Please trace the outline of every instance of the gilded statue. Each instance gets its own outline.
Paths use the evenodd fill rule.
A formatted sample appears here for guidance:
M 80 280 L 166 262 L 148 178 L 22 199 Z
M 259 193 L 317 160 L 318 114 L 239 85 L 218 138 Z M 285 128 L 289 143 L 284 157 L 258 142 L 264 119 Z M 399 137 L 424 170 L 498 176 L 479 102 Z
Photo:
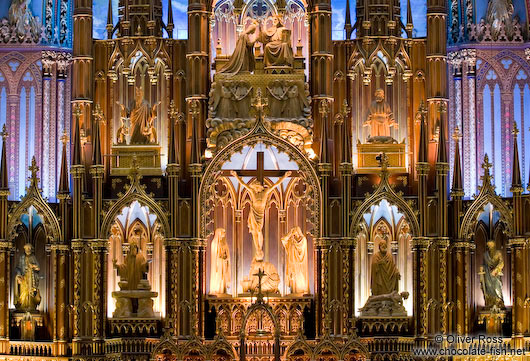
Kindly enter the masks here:
M 385 100 L 385 94 L 383 89 L 377 89 L 374 95 L 375 99 L 370 105 L 366 119 L 363 124 L 363 126 L 370 126 L 370 135 L 367 140 L 370 143 L 393 143 L 395 142 L 391 136 L 390 132 L 390 128 L 398 126 L 394 119 L 390 105 Z
M 120 102 L 116 102 L 120 107 L 120 118 L 119 116 L 120 125 L 118 128 L 116 135 L 116 140 L 117 144 L 126 144 L 126 134 L 127 136 L 129 134 L 129 130 L 127 126 L 129 119 L 128 115 L 127 110 L 124 105 L 119 103 Z
M 231 282 L 230 257 L 229 248 L 226 239 L 226 231 L 222 228 L 216 228 L 211 244 L 210 283 L 210 294 L 226 294 Z
M 219 72 L 224 74 L 233 75 L 245 72 L 253 72 L 255 68 L 254 45 L 256 41 L 256 37 L 255 33 L 258 28 L 258 22 L 254 19 L 251 24 L 240 34 L 237 40 L 235 49 L 228 62 Z
M 286 269 L 287 283 L 291 290 L 291 294 L 299 294 L 301 295 L 309 293 L 308 266 L 308 259 L 307 240 L 299 226 L 296 226 L 285 236 L 280 239 L 286 251 Z
M 14 296 L 16 309 L 20 311 L 35 311 L 41 301 L 41 297 L 39 289 L 39 276 L 40 266 L 34 254 L 32 244 L 24 244 L 24 254 L 20 255 L 19 263 L 16 269 L 15 278 L 15 283 Z
M 401 277 L 391 254 L 388 250 L 387 242 L 383 240 L 378 245 L 379 251 L 373 255 L 371 266 L 371 292 L 373 296 L 390 294 L 398 291 L 398 283 Z
M 146 283 L 145 276 L 148 270 L 148 263 L 147 261 L 140 251 L 138 244 L 134 242 L 135 243 L 131 243 L 123 264 L 117 264 L 117 260 L 113 258 L 113 266 L 117 269 L 120 280 L 119 284 L 121 290 L 134 290 L 145 289 L 144 283 Z
M 491 34 L 495 39 L 499 34 L 502 27 L 508 36 L 513 32 L 513 19 L 514 7 L 511 0 L 489 0 L 488 5 L 486 16 L 487 23 L 491 25 Z
M 264 256 L 263 249 L 263 226 L 268 198 L 271 192 L 282 183 L 285 179 L 291 175 L 290 171 L 286 172 L 277 182 L 267 188 L 259 182 L 254 182 L 250 184 L 246 184 L 236 172 L 232 170 L 231 175 L 235 177 L 240 185 L 248 190 L 251 198 L 251 207 L 248 219 L 248 226 L 249 230 L 252 235 L 255 250 L 254 259 L 257 261 L 262 261 Z
M 501 251 L 497 249 L 494 241 L 491 240 L 486 243 L 487 248 L 484 254 L 483 260 L 483 264 L 480 268 L 479 272 L 481 288 L 484 296 L 486 310 L 495 307 L 501 309 L 505 308 L 502 291 L 502 280 L 504 264 L 503 256 Z
M 259 38 L 261 43 L 265 44 L 264 51 L 264 63 L 265 67 L 292 67 L 294 59 L 294 57 L 291 45 L 291 31 L 284 26 L 282 17 L 280 15 L 276 15 L 273 19 L 273 26 L 265 30 L 260 28 Z

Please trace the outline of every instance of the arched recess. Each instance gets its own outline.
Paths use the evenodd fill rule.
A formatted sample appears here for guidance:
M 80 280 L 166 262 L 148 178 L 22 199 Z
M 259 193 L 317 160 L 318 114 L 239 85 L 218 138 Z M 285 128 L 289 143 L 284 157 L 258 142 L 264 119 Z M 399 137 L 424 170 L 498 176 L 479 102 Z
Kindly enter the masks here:
M 363 230 L 361 228 L 364 214 L 370 212 L 371 206 L 385 200 L 391 205 L 396 206 L 400 213 L 404 215 L 410 227 L 411 235 L 413 237 L 419 235 L 419 224 L 415 212 L 412 208 L 410 202 L 405 201 L 400 191 L 397 194 L 389 183 L 389 173 L 384 167 L 380 176 L 380 182 L 377 189 L 357 208 L 352 218 L 349 232 L 350 236 L 354 237 Z
M 299 166 L 299 172 L 305 176 L 305 180 L 316 194 L 313 194 L 312 217 L 314 220 L 313 237 L 321 237 L 321 214 L 322 194 L 320 189 L 318 177 L 314 168 L 309 159 L 297 148 L 289 142 L 273 134 L 269 129 L 269 125 L 261 121 L 257 121 L 255 126 L 249 133 L 242 137 L 231 142 L 212 158 L 206 167 L 201 185 L 199 191 L 200 198 L 199 213 L 200 218 L 199 233 L 202 239 L 208 238 L 210 232 L 206 229 L 209 223 L 207 203 L 212 194 L 211 191 L 216 182 L 219 173 L 225 163 L 229 161 L 232 155 L 236 153 L 241 152 L 244 146 L 253 146 L 259 143 L 274 146 L 281 152 L 285 153 Z
M 245 360 L 247 355 L 251 355 L 253 351 L 259 354 L 268 354 L 275 357 L 276 360 L 279 360 L 280 352 L 280 325 L 270 305 L 263 302 L 263 299 L 258 299 L 258 301 L 249 307 L 243 319 L 240 335 L 240 359 Z M 257 322 L 261 323 L 260 327 L 266 326 L 267 321 L 263 322 L 264 314 L 269 320 L 269 325 L 270 331 L 266 331 L 266 328 L 261 329 L 255 336 L 250 332 L 247 329 L 248 324 L 251 317 L 260 314 L 259 321 L 256 317 Z M 272 350 L 268 347 L 267 348 L 269 342 L 264 342 L 263 336 L 270 332 L 274 342 Z M 252 342 L 254 337 L 258 339 L 262 342 L 257 342 L 257 346 Z M 267 337 L 267 341 L 269 341 L 271 337 Z
M 484 168 L 484 175 L 482 178 L 483 182 L 478 196 L 472 203 L 464 215 L 458 237 L 463 240 L 471 239 L 476 229 L 477 222 L 480 215 L 488 204 L 492 205 L 494 210 L 498 211 L 500 214 L 500 222 L 504 223 L 506 232 L 508 236 L 513 235 L 513 230 L 512 211 L 508 205 L 495 193 L 495 188 L 491 182 L 490 168 L 491 168 L 487 154 L 484 156 L 484 163 L 482 167 Z

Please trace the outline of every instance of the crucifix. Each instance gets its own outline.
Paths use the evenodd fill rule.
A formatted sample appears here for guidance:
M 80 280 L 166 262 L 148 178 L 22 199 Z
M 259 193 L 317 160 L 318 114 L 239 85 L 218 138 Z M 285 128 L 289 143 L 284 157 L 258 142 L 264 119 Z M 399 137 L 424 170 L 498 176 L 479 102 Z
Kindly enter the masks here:
M 254 276 L 258 277 L 258 283 L 257 290 L 258 288 L 257 296 L 257 300 L 259 304 L 263 299 L 262 288 L 262 278 L 267 274 L 260 268 L 259 268 L 257 273 L 252 276 Z

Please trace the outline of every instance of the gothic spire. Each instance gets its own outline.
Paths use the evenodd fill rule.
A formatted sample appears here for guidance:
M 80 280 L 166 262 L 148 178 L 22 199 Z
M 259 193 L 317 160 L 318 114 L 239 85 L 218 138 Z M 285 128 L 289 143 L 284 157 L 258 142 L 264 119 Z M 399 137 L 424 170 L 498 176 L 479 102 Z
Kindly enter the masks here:
M 192 137 L 191 160 L 190 164 L 195 164 L 200 163 L 200 152 L 199 141 L 198 137 L 199 137 L 196 123 L 198 122 L 199 108 L 199 100 L 192 100 L 191 107 L 190 111 L 192 116 Z
M 343 123 L 342 131 L 343 135 L 343 149 L 342 154 L 343 152 L 342 163 L 351 163 L 351 141 L 348 129 L 347 128 L 347 120 L 350 110 L 346 99 L 344 99 L 343 106 L 342 105 Z
M 514 121 L 513 132 L 512 130 L 513 136 L 514 147 L 513 156 L 512 181 L 512 188 L 522 188 L 522 182 L 521 175 L 519 158 L 518 143 L 518 135 L 519 131 L 515 122 Z
M 348 0 L 346 0 L 345 18 L 345 22 L 344 29 L 346 33 L 346 40 L 349 40 L 353 31 L 351 20 L 350 1 Z
M 8 134 L 6 130 L 6 125 L 4 124 L 1 135 L 2 135 L 2 151 L 0 165 L 0 190 L 4 190 L 9 188 L 8 181 L 7 165 L 6 148 L 6 140 L 8 136 Z
M 407 0 L 407 22 L 406 26 L 408 29 L 409 25 L 412 31 L 413 26 L 413 22 L 411 6 L 411 1 L 409 0 Z
M 170 0 L 168 2 L 168 13 L 166 29 L 168 34 L 169 39 L 173 38 L 173 31 L 174 27 L 173 18 L 172 1 Z
M 112 2 L 112 0 L 109 0 L 108 3 L 107 20 L 107 24 L 106 29 L 107 27 L 108 36 L 109 40 L 112 36 L 113 22 Z
M 170 130 L 169 149 L 168 160 L 168 164 L 175 164 L 177 163 L 176 150 L 176 142 L 175 131 L 174 132 L 176 117 L 177 116 L 175 107 L 174 102 L 175 101 L 171 100 L 169 107 Z
M 329 163 L 328 154 L 328 143 L 327 122 L 329 111 L 329 99 L 322 99 L 320 102 L 319 111 L 321 114 L 321 132 L 320 139 L 321 137 L 320 146 L 320 163 Z
M 426 124 L 426 116 L 427 110 L 425 107 L 423 100 L 422 100 L 419 107 L 418 111 L 420 119 L 420 134 L 419 147 L 418 162 L 428 163 L 428 142 Z
M 94 126 L 93 147 L 93 165 L 102 165 L 103 163 L 102 161 L 101 144 L 99 126 L 98 122 L 95 122 Z
M 452 193 L 460 192 L 463 190 L 462 179 L 460 156 L 459 143 L 461 136 L 458 126 L 454 132 L 453 137 L 455 144 L 454 168 L 453 172 L 452 189 Z
M 82 165 L 82 151 L 80 133 L 80 116 L 81 112 L 78 105 L 74 109 L 75 125 L 74 145 L 73 154 L 72 165 Z
M 445 119 L 444 115 L 446 111 L 445 104 L 443 101 L 440 105 L 440 118 L 439 139 L 437 159 L 437 163 L 447 163 L 447 159 L 446 138 L 446 132 Z
M 63 142 L 61 161 L 61 166 L 59 184 L 58 193 L 63 194 L 69 193 L 68 169 L 67 158 L 67 147 L 66 149 L 68 139 L 65 131 L 61 138 L 62 144 Z

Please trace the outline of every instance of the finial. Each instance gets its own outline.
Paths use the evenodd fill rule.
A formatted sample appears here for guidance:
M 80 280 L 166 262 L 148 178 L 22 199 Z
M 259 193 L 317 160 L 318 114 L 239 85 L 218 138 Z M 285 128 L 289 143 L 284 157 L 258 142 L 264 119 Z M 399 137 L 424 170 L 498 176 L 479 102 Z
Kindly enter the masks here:
M 99 103 L 96 103 L 92 114 L 93 114 L 94 118 L 96 121 L 97 122 L 104 122 L 104 115 Z
M 31 165 L 28 169 L 30 170 L 31 174 L 31 179 L 33 179 L 33 180 L 37 178 L 37 173 L 39 170 L 39 168 L 36 161 L 35 156 L 32 157 Z
M 427 113 L 427 109 L 423 100 L 421 100 L 420 103 L 418 110 L 418 114 L 422 116 L 422 117 Z
M 484 160 L 482 166 L 483 170 L 489 174 L 489 171 L 492 166 L 493 165 L 489 162 L 489 158 L 487 152 L 484 156 Z
M 453 139 L 458 142 L 462 137 L 462 132 L 461 134 L 460 130 L 458 126 L 456 126 L 452 136 Z
M 168 112 L 169 117 L 173 123 L 176 121 L 178 113 L 175 106 L 174 100 L 171 100 L 169 105 Z
M 319 104 L 319 111 L 322 116 L 325 117 L 329 114 L 329 106 L 330 108 L 329 100 L 327 99 L 322 99 Z
M 7 131 L 6 125 L 4 124 L 2 128 L 2 132 L 0 132 L 0 134 L 2 137 L 4 141 L 8 138 L 9 135 Z
M 389 165 L 389 161 L 388 157 L 385 152 L 383 152 L 376 156 L 376 160 L 377 160 L 383 172 L 386 172 Z
M 82 115 L 81 106 L 79 104 L 75 104 L 74 107 L 73 114 L 76 119 L 76 121 L 79 121 L 80 116 Z
M 441 101 L 438 106 L 438 111 L 443 114 L 447 112 L 447 106 L 445 102 L 446 101 Z
M 348 104 L 347 100 L 345 98 L 343 101 L 342 108 L 342 112 L 345 118 L 350 113 L 351 109 Z
M 196 99 L 194 99 L 191 101 L 190 108 L 190 113 L 194 119 L 200 114 L 199 103 L 200 102 Z
M 519 134 L 519 130 L 515 121 L 514 120 L 513 125 L 512 133 L 515 137 Z
M 60 139 L 64 146 L 68 141 L 68 136 L 66 130 L 63 130 L 62 137 L 61 135 Z

